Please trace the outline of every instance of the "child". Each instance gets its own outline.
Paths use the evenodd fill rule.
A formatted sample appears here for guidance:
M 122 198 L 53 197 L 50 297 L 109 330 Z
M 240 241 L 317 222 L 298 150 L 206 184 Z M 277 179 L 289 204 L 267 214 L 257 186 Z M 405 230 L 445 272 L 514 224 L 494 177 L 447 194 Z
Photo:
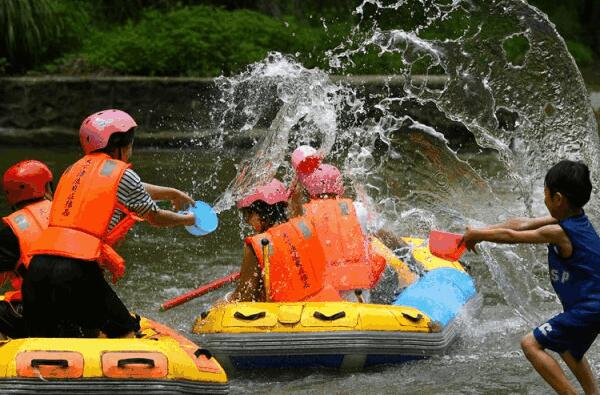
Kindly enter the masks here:
M 127 113 L 117 110 L 106 110 L 89 116 L 83 122 L 80 129 L 80 141 L 85 155 L 65 171 L 58 183 L 51 208 L 48 227 L 33 244 L 30 251 L 31 258 L 23 263 L 29 269 L 23 285 L 24 318 L 31 337 L 95 337 L 101 334 L 111 337 L 132 337 L 139 328 L 139 320 L 133 317 L 103 277 L 103 269 L 111 273 L 114 282 L 124 274 L 126 261 L 112 248 L 141 217 L 154 226 L 192 225 L 196 222 L 193 214 L 180 214 L 158 208 L 153 200 L 171 200 L 178 210 L 194 202 L 188 195 L 176 189 L 142 183 L 138 175 L 129 168 L 136 122 Z
M 402 239 L 382 228 L 382 225 L 369 220 L 368 210 L 363 204 L 345 197 L 342 174 L 338 168 L 329 164 L 322 164 L 309 174 L 299 173 L 298 180 L 292 193 L 290 204 L 292 216 L 301 215 L 314 224 L 327 261 L 325 276 L 325 282 L 340 291 L 347 301 L 365 301 L 370 303 L 389 304 L 393 302 L 402 286 L 406 286 L 415 281 L 416 277 L 407 267 L 386 265 L 386 260 L 379 250 L 388 248 L 381 243 L 373 244 L 371 236 L 383 239 L 395 247 L 405 245 Z M 302 202 L 306 197 L 307 203 Z
M 592 189 L 589 171 L 585 163 L 563 160 L 552 167 L 546 175 L 544 192 L 546 205 L 551 216 L 536 218 L 515 218 L 500 224 L 480 229 L 468 228 L 461 241 L 474 253 L 476 243 L 483 241 L 502 243 L 548 243 L 548 258 L 551 282 L 565 310 L 533 330 L 522 339 L 521 345 L 525 355 L 541 376 L 559 393 L 576 393 L 559 364 L 545 349 L 549 349 L 558 353 L 578 380 L 586 394 L 598 394 L 598 387 L 589 364 L 584 356 L 600 331 L 600 238 L 585 214 L 582 207 L 589 201 Z
M 251 193 L 236 203 L 247 221 L 258 233 L 245 239 L 246 243 L 240 278 L 237 289 L 225 299 L 228 301 L 262 301 L 277 302 L 322 301 L 341 300 L 337 291 L 323 284 L 323 272 L 325 260 L 313 225 L 302 218 L 288 220 L 286 211 L 289 192 L 279 180 L 273 179 L 269 184 L 256 187 Z
M 274 179 L 268 184 L 255 188 L 252 193 L 237 202 L 237 206 L 246 221 L 258 235 L 275 226 L 288 221 L 287 211 L 287 202 L 289 194 L 285 186 L 278 179 Z M 265 301 L 265 291 L 260 266 L 255 252 L 250 243 L 245 243 L 240 277 L 236 290 L 227 296 L 227 301 Z
M 26 272 L 23 261 L 27 255 L 32 244 L 48 226 L 49 215 L 52 197 L 52 184 L 53 176 L 50 170 L 44 163 L 34 160 L 27 160 L 16 163 L 3 174 L 2 185 L 7 201 L 14 211 L 2 219 L 5 226 L 0 225 L 0 277 L 3 283 L 9 281 L 13 289 L 4 293 L 0 305 L 0 335 L 12 338 L 26 337 L 25 325 L 22 316 L 22 305 L 21 284 Z

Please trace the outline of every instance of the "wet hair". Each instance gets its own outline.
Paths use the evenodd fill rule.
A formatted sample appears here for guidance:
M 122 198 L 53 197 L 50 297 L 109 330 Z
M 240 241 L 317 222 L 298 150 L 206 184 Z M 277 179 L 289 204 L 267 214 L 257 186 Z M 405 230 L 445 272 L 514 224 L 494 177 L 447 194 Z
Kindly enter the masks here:
M 240 209 L 244 215 L 249 215 L 252 213 L 257 213 L 268 225 L 269 228 L 279 223 L 282 223 L 288 221 L 287 208 L 287 202 L 280 202 L 270 205 L 265 202 L 261 200 L 253 202 L 250 206 Z
M 545 185 L 548 189 L 552 198 L 557 191 L 567 198 L 569 205 L 573 208 L 582 208 L 590 199 L 592 187 L 589 170 L 585 163 L 567 160 L 562 160 L 553 166 L 547 173 L 545 177 Z
M 116 149 L 126 147 L 134 142 L 135 127 L 128 130 L 129 131 L 118 133 L 113 133 L 109 138 L 107 145 L 103 148 L 95 151 L 96 152 L 102 152 L 109 153 Z

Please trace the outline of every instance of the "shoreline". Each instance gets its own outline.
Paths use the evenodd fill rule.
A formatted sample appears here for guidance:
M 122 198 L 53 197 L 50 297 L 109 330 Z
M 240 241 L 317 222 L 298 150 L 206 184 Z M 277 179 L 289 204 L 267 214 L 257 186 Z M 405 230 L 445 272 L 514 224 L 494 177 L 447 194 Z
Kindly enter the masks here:
M 211 123 L 210 107 L 219 96 L 213 78 L 178 77 L 102 76 L 26 76 L 22 77 L 0 77 L 0 95 L 3 99 L 0 103 L 0 144 L 10 146 L 69 146 L 78 144 L 77 132 L 82 115 L 92 113 L 99 108 L 114 107 L 127 109 L 140 124 L 140 131 L 136 135 L 136 141 L 141 146 L 176 147 L 186 146 L 209 147 L 217 133 L 209 128 Z M 401 96 L 403 83 L 407 82 L 404 76 L 384 75 L 364 75 L 342 76 L 332 75 L 331 82 L 352 85 L 367 101 L 383 89 L 390 90 Z M 473 138 L 464 126 L 450 121 L 433 106 L 408 108 L 410 115 L 435 127 L 450 139 L 467 140 Z M 269 127 L 270 119 L 263 119 L 252 132 L 239 136 L 232 127 L 224 144 L 225 148 L 242 149 L 249 147 Z M 417 84 L 423 84 L 432 89 L 444 87 L 446 77 L 441 75 L 424 76 L 416 75 L 410 80 Z M 598 121 L 600 121 L 600 91 L 588 86 L 590 100 Z M 275 114 L 278 108 L 273 104 L 266 114 Z

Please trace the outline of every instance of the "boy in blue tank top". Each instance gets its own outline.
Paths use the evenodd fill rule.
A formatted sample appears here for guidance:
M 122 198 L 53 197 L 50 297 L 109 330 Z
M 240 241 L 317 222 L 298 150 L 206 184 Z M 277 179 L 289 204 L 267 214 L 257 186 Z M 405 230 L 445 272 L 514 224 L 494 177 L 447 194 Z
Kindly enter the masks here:
M 583 163 L 563 160 L 551 168 L 545 176 L 544 200 L 551 216 L 535 218 L 514 218 L 503 223 L 479 229 L 468 228 L 461 242 L 474 252 L 477 243 L 483 241 L 502 243 L 548 243 L 548 257 L 550 281 L 562 304 L 564 311 L 544 323 L 522 338 L 521 345 L 525 355 L 537 371 L 557 393 L 566 394 L 577 393 L 557 361 L 544 350 L 548 349 L 557 352 L 578 380 L 586 394 L 598 394 L 599 390 L 593 373 L 584 355 L 591 346 L 600 331 L 600 238 L 583 210 L 583 206 L 589 201 L 592 189 L 588 167 Z

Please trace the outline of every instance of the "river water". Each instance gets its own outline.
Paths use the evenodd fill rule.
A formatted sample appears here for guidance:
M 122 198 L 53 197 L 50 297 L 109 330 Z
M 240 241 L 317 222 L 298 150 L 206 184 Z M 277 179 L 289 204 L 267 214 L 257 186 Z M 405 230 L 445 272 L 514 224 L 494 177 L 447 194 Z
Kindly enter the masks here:
M 532 278 L 544 293 L 549 289 L 544 267 L 545 247 L 512 249 L 482 245 L 481 255 L 467 255 L 466 260 L 472 265 L 472 273 L 484 298 L 483 309 L 479 317 L 467 317 L 462 324 L 462 336 L 448 351 L 446 355 L 402 365 L 378 367 L 355 373 L 343 373 L 325 370 L 235 372 L 230 374 L 232 393 L 303 393 L 320 394 L 325 393 L 348 394 L 372 393 L 439 394 L 508 394 L 517 393 L 540 394 L 548 393 L 548 389 L 526 361 L 519 349 L 519 339 L 534 326 L 521 317 L 532 309 L 541 317 L 549 317 L 560 309 L 559 304 L 549 295 L 525 303 L 525 313 L 505 298 L 507 289 L 501 289 L 499 283 L 517 293 L 525 292 L 521 281 L 511 281 L 520 277 Z M 219 290 L 166 312 L 159 312 L 159 305 L 166 300 L 239 268 L 244 228 L 240 228 L 238 215 L 233 209 L 221 212 L 219 229 L 213 234 L 200 238 L 189 235 L 183 228 L 161 229 L 142 224 L 136 227 L 119 250 L 127 260 L 127 273 L 115 288 L 130 309 L 189 334 L 194 319 L 229 288 Z M 189 191 L 195 198 L 214 202 L 237 171 L 233 165 L 242 154 L 234 152 L 229 153 L 230 160 L 222 164 L 221 179 L 213 188 L 194 190 L 194 185 L 199 185 L 213 173 L 215 156 L 224 154 L 207 151 L 158 149 L 134 150 L 133 165 L 145 182 L 172 186 Z M 30 158 L 46 161 L 56 176 L 79 156 L 78 149 L 55 149 L 4 147 L 0 149 L 0 170 L 17 161 Z M 470 156 L 476 159 L 491 173 L 495 172 L 495 154 L 474 152 Z M 600 369 L 599 346 L 594 344 L 588 355 L 596 369 Z M 535 259 L 535 273 L 522 272 L 524 258 Z M 502 267 L 491 270 L 485 256 L 494 257 Z M 409 170 L 396 168 L 392 171 L 397 176 Z M 0 214 L 9 211 L 2 200 Z M 191 164 L 188 168 L 181 168 L 182 159 Z M 394 190 L 400 196 L 407 194 L 401 190 Z M 504 196 L 511 200 L 511 194 L 508 190 Z

